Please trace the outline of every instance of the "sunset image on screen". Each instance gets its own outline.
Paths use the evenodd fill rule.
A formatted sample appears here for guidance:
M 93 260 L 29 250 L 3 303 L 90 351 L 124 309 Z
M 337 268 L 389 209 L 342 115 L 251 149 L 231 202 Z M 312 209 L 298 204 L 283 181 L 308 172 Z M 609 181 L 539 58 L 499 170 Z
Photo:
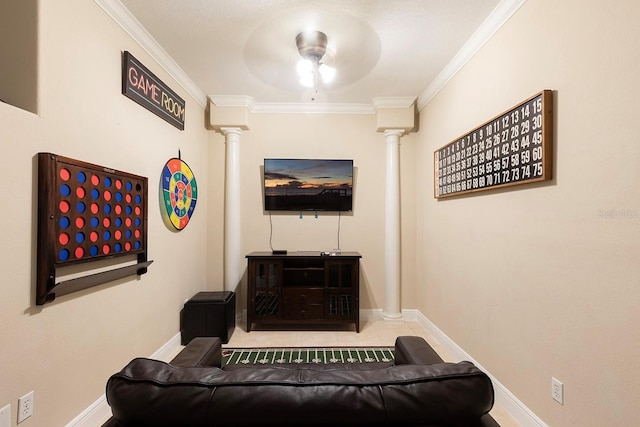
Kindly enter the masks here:
M 353 160 L 277 159 L 264 159 L 264 176 L 265 210 L 350 210 L 351 206 L 353 179 Z

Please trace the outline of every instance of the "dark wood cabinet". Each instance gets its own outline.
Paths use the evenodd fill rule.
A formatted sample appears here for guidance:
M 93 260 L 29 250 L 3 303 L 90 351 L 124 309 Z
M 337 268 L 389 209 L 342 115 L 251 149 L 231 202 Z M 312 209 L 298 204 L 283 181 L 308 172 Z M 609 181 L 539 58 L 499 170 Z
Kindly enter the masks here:
M 353 324 L 359 333 L 359 262 L 361 255 L 356 252 L 344 252 L 333 255 L 324 255 L 319 252 L 293 252 L 285 254 L 273 254 L 269 252 L 253 252 L 247 255 L 248 264 L 247 331 L 251 331 L 253 324 L 283 325 L 326 324 Z

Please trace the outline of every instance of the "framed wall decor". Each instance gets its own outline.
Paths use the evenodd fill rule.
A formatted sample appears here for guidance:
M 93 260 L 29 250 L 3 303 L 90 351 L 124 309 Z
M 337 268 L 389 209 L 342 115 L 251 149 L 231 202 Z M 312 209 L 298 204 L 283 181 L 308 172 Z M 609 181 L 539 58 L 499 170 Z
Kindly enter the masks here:
M 544 90 L 539 93 L 486 122 L 444 146 L 434 152 L 434 198 L 443 198 L 481 191 L 548 180 L 552 178 L 553 120 L 552 90 Z
M 124 50 L 122 61 L 122 94 L 129 98 L 180 130 L 184 130 L 185 122 L 185 101 L 131 54 L 130 52 Z
M 56 297 L 128 276 L 145 274 L 152 261 L 147 261 L 147 178 L 50 153 L 38 153 L 38 224 L 36 304 L 41 305 L 51 301 Z M 135 255 L 137 263 L 56 283 L 56 275 L 60 268 L 125 255 Z

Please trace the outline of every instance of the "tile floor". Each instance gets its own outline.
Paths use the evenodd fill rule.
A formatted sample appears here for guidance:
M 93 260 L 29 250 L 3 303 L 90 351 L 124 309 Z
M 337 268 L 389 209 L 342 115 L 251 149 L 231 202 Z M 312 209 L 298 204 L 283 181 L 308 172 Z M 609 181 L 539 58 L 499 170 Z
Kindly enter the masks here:
M 395 323 L 380 321 L 360 321 L 360 333 L 355 332 L 352 327 L 342 330 L 310 330 L 306 328 L 302 330 L 269 330 L 265 329 L 255 330 L 247 333 L 243 325 L 237 326 L 228 343 L 222 346 L 226 348 L 288 347 L 305 347 L 354 346 L 393 346 L 397 336 L 406 335 L 422 336 L 444 360 L 448 360 L 448 354 L 418 322 L 410 321 Z M 490 413 L 501 427 L 521 427 L 503 408 L 496 404 Z

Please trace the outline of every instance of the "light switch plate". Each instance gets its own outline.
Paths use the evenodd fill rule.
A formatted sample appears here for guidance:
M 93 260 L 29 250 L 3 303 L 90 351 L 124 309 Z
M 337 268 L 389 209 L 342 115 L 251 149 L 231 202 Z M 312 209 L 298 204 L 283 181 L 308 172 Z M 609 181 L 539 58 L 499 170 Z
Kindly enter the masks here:
M 552 377 L 552 388 L 551 392 L 552 394 L 552 398 L 560 404 L 563 405 L 563 400 L 564 384 L 558 380 L 556 378 Z
M 34 407 L 34 393 L 35 392 L 31 391 L 20 398 L 18 404 L 18 413 L 17 420 L 18 424 L 22 422 L 33 415 Z
M 11 408 L 10 404 L 9 404 L 4 407 L 0 409 L 0 427 L 11 427 L 11 420 L 10 416 Z

